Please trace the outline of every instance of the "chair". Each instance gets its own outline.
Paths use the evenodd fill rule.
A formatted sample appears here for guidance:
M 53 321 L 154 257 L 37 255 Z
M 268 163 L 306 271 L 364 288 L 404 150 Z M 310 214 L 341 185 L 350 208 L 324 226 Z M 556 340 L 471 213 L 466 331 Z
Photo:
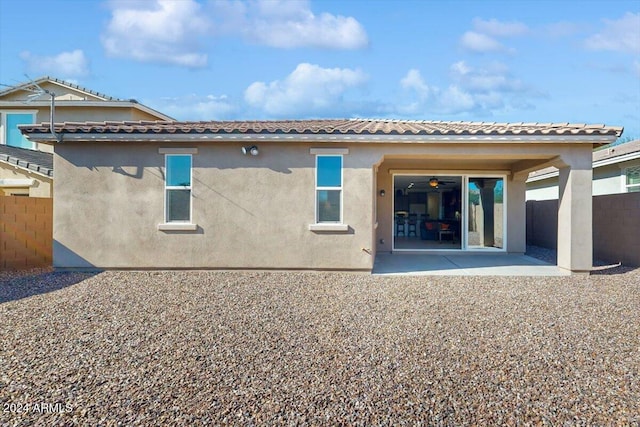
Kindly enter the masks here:
M 398 235 L 401 233 L 406 236 L 405 225 L 405 220 L 404 216 L 396 216 L 396 235 Z
M 407 235 L 411 237 L 411 233 L 413 233 L 413 235 L 417 237 L 417 214 L 409 214 L 408 225 L 408 231 Z
M 420 227 L 422 240 L 438 240 L 438 222 L 427 220 L 423 222 L 422 221 Z
M 442 243 L 442 239 L 443 235 L 448 236 L 446 235 L 450 235 L 452 243 L 455 243 L 455 232 L 451 224 L 445 223 L 439 223 L 439 230 L 438 234 L 439 238 L 439 242 Z

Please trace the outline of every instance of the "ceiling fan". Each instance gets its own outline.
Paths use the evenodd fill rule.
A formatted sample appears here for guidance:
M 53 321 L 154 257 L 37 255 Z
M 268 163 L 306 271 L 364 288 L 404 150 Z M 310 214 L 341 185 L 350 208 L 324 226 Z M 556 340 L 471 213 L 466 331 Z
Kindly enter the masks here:
M 437 188 L 441 185 L 453 184 L 456 182 L 452 181 L 445 181 L 439 180 L 435 177 L 432 177 L 428 182 L 429 186 L 433 188 Z

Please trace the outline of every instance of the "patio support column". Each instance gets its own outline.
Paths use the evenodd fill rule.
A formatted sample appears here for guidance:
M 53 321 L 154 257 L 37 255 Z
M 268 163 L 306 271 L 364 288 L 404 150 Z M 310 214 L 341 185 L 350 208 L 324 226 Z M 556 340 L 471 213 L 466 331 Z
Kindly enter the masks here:
M 558 266 L 576 273 L 582 273 L 589 272 L 592 268 L 593 259 L 592 218 L 592 152 L 590 144 L 572 151 L 571 155 L 561 156 L 565 165 L 559 168 L 558 234 L 557 248 Z
M 473 181 L 480 190 L 480 199 L 483 211 L 483 228 L 482 245 L 486 247 L 491 247 L 495 245 L 495 235 L 494 231 L 495 227 L 495 200 L 494 191 L 497 180 L 492 178 L 488 178 L 484 179 L 476 179 Z

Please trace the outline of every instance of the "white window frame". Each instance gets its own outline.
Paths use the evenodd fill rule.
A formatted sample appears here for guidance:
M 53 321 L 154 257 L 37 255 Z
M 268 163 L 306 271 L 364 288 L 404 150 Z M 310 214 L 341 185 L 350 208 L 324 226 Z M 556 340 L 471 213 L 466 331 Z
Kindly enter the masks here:
M 197 148 L 160 148 L 159 153 L 164 155 L 164 195 L 163 199 L 164 215 L 164 223 L 158 224 L 158 230 L 165 231 L 193 231 L 197 230 L 198 226 L 193 220 L 193 161 L 194 159 L 193 154 L 197 154 Z M 191 163 L 189 174 L 189 186 L 171 186 L 167 185 L 168 171 L 168 160 L 170 156 L 189 156 Z M 169 221 L 168 214 L 168 190 L 189 190 L 189 220 Z
M 630 188 L 640 188 L 640 183 L 638 184 L 628 184 L 628 175 L 631 170 L 638 170 L 640 173 L 640 165 L 636 165 L 638 166 L 633 166 L 625 167 L 624 172 L 623 184 L 624 186 L 624 192 L 629 193 L 630 191 L 631 193 Z
M 30 124 L 35 124 L 38 111 L 36 110 L 6 110 L 2 109 L 0 112 L 0 144 L 7 145 L 7 116 L 13 114 L 29 114 L 32 116 L 32 120 Z M 31 143 L 31 149 L 36 149 L 36 144 L 30 141 Z
M 349 231 L 349 226 L 344 221 L 344 155 L 349 153 L 348 149 L 319 148 L 315 149 L 311 148 L 310 153 L 315 155 L 314 193 L 314 203 L 315 207 L 314 218 L 315 222 L 309 225 L 310 231 L 322 231 L 345 232 Z M 331 222 L 319 222 L 318 191 L 340 191 L 340 216 L 339 221 Z M 340 157 L 341 161 L 340 176 L 340 186 L 318 186 L 318 159 L 321 157 Z

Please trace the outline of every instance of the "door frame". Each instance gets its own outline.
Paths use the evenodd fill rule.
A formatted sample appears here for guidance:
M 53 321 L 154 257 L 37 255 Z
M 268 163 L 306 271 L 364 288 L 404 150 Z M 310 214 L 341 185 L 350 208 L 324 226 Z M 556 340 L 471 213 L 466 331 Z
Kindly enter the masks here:
M 507 190 L 508 182 L 506 173 L 486 171 L 454 171 L 420 170 L 413 170 L 410 172 L 392 172 L 392 190 L 391 227 L 391 248 L 392 252 L 422 252 L 426 253 L 449 252 L 490 252 L 494 253 L 499 252 L 507 252 L 507 237 L 508 225 L 507 221 L 508 203 Z M 461 216 L 460 237 L 461 241 L 460 248 L 449 249 L 445 248 L 439 249 L 404 249 L 396 248 L 395 237 L 395 229 L 396 193 L 395 189 L 396 181 L 396 176 L 436 177 L 447 176 L 455 176 L 461 178 Z M 503 248 L 487 247 L 475 247 L 469 248 L 468 242 L 469 190 L 469 178 L 493 178 L 502 179 L 503 185 L 502 237 L 503 241 Z

